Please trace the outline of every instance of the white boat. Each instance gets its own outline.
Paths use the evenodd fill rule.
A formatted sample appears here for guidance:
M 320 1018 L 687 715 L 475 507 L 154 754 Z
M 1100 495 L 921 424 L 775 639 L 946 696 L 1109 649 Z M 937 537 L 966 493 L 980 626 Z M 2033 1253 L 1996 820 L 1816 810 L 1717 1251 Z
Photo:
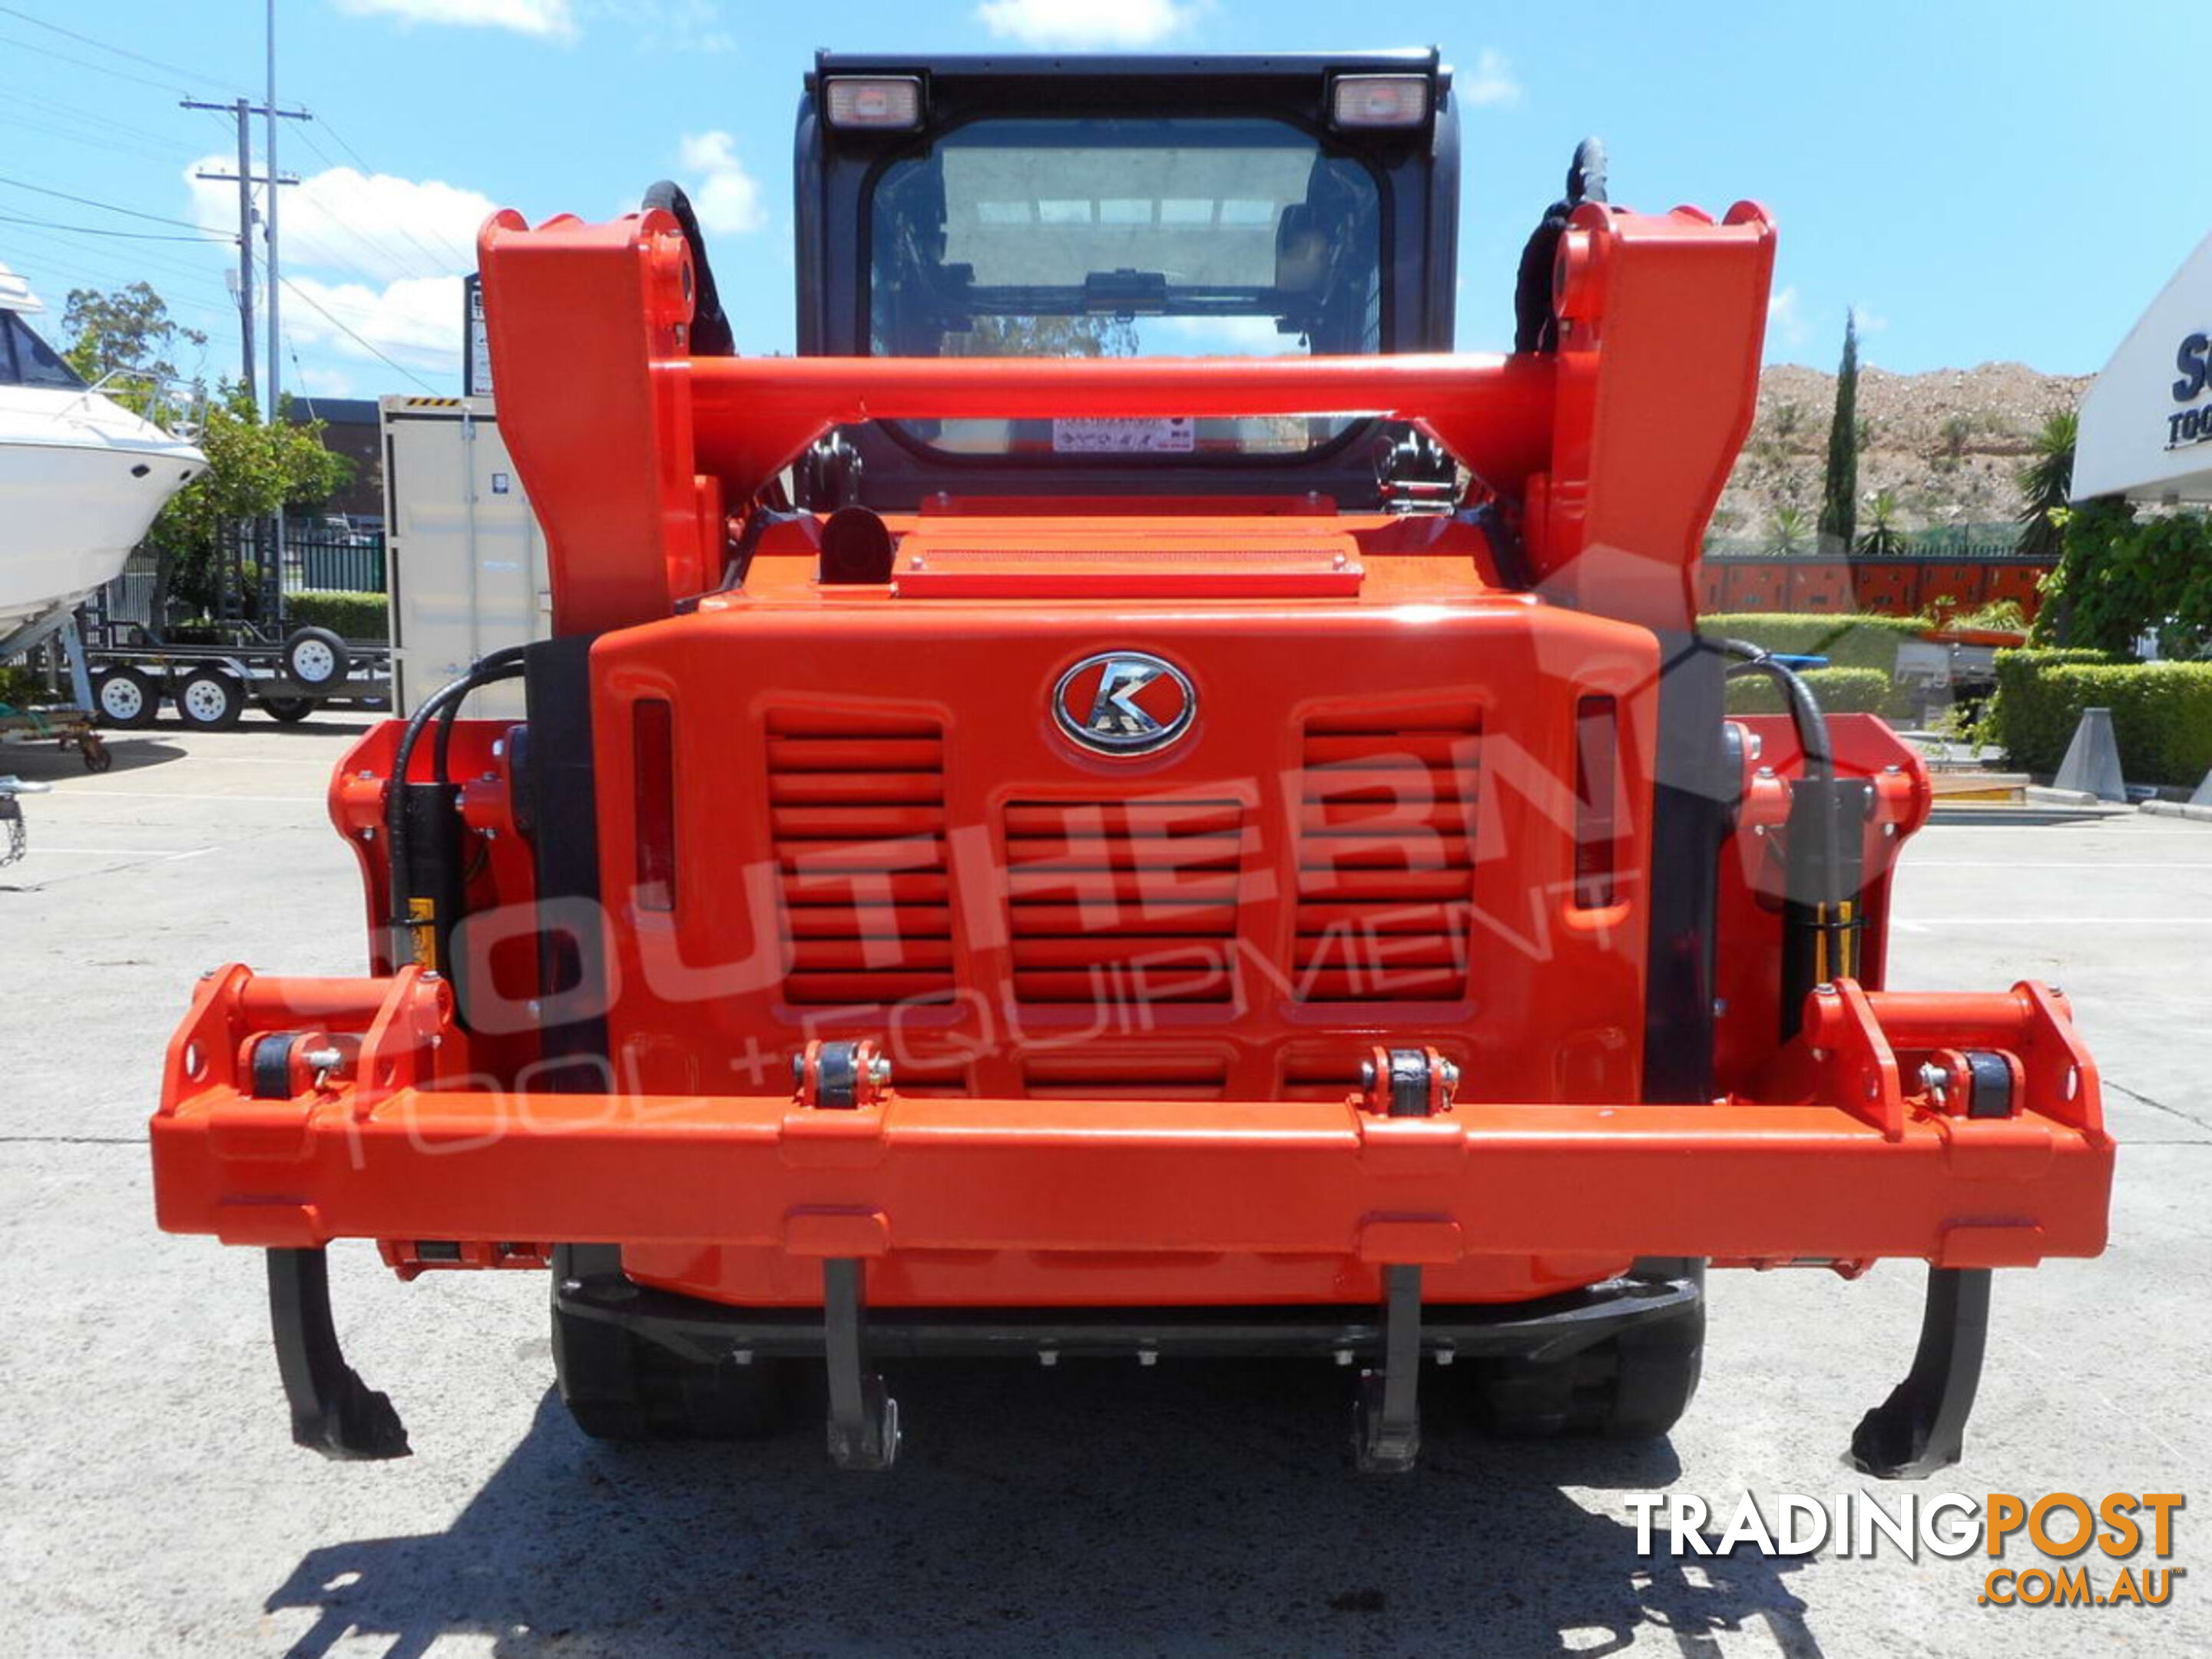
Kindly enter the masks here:
M 26 318 L 43 309 L 26 283 L 0 264 L 0 641 L 40 617 L 72 605 L 118 574 L 161 507 L 206 465 L 204 456 L 193 444 L 172 436 L 87 383 L 34 331 Z

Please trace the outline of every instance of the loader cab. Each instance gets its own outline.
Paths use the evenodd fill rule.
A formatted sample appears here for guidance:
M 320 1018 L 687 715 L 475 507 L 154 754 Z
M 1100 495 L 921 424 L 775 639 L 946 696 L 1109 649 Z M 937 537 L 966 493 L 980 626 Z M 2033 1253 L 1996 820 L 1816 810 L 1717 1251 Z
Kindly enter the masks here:
M 798 346 L 802 355 L 921 357 L 1344 356 L 1452 348 L 1458 141 L 1449 72 L 1432 52 L 1246 58 L 901 58 L 820 53 L 799 109 L 796 144 Z M 941 497 L 1074 501 L 1145 496 L 1320 496 L 1351 510 L 1381 505 L 1383 472 L 1402 464 L 1404 428 L 1354 415 L 1206 419 L 953 419 L 876 423 L 840 431 L 798 469 L 805 504 L 913 510 Z

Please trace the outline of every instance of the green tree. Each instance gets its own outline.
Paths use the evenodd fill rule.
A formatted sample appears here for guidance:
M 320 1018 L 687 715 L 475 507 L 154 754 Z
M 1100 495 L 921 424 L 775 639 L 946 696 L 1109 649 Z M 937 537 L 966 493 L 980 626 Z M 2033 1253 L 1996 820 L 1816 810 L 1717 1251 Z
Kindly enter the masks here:
M 1089 357 L 1134 356 L 1138 349 L 1133 324 L 1103 316 L 1038 316 L 983 315 L 974 318 L 969 331 L 945 334 L 945 356 L 969 357 Z
M 1765 550 L 1771 556 L 1789 557 L 1802 552 L 1808 538 L 1808 525 L 1803 511 L 1793 505 L 1777 508 L 1771 521 L 1771 536 Z
M 207 613 L 217 606 L 222 539 L 237 527 L 272 515 L 281 509 L 318 507 L 351 477 L 352 463 L 325 448 L 320 421 L 294 424 L 289 418 L 289 401 L 275 423 L 264 423 L 245 388 L 225 381 L 206 398 L 195 440 L 209 460 L 207 471 L 171 498 L 148 532 L 147 543 L 161 557 L 160 592 Z M 141 281 L 106 295 L 89 289 L 71 290 L 64 309 L 65 356 L 88 380 L 118 371 L 154 382 L 182 379 L 175 359 L 179 345 L 203 346 L 207 337 L 171 319 L 164 300 L 149 284 Z M 158 390 L 150 385 L 108 388 L 119 399 L 160 420 L 168 412 L 154 406 Z
M 1901 514 L 1901 503 L 1894 490 L 1886 489 L 1876 491 L 1869 504 L 1869 528 L 1856 539 L 1855 551 L 1869 556 L 1890 556 L 1903 552 L 1905 543 L 1897 522 Z
M 1847 313 L 1846 329 L 1837 379 L 1836 395 L 1827 447 L 1823 496 L 1816 530 L 1823 548 L 1848 549 L 1856 539 L 1858 464 L 1862 432 L 1856 414 L 1858 357 L 1855 313 Z
M 1943 419 L 1938 428 L 1936 457 L 1938 470 L 1954 470 L 1960 464 L 1977 428 L 1972 418 L 1963 413 L 1955 413 Z
M 2069 502 L 2078 422 L 2076 412 L 2069 409 L 2051 415 L 2033 441 L 2033 459 L 2017 472 L 2017 483 L 2027 503 L 2020 517 L 2021 529 L 2016 549 L 2022 556 L 2055 562 L 2062 555 L 2064 544 L 2062 516 Z
M 2212 520 L 2199 513 L 2157 513 L 2139 519 L 2130 503 L 2115 496 L 2052 511 L 2063 543 L 2058 563 L 2040 585 L 2045 600 L 2034 629 L 2037 641 L 2129 653 L 2146 631 L 2156 635 L 2162 655 L 2195 659 L 2212 651 Z
M 208 336 L 171 319 L 165 301 L 143 280 L 106 294 L 88 289 L 70 289 L 64 306 L 63 325 L 66 342 L 63 355 L 80 374 L 92 382 L 118 372 L 154 380 L 168 381 L 184 379 L 173 357 L 179 346 L 204 347 Z
M 289 398 L 274 423 L 264 423 L 243 386 L 226 382 L 210 400 L 197 441 L 210 462 L 206 471 L 172 497 L 150 529 L 147 541 L 162 559 L 161 591 L 208 614 L 216 609 L 222 541 L 234 527 L 272 516 L 281 509 L 317 507 L 349 480 L 353 464 L 325 447 L 321 421 L 295 423 L 289 417 Z

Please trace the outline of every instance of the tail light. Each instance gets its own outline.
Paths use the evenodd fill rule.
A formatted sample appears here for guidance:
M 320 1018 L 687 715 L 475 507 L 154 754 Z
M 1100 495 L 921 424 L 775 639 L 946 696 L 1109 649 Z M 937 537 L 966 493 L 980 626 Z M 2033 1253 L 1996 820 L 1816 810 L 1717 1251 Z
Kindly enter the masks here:
M 1601 908 L 1614 902 L 1616 879 L 1618 763 L 1618 711 L 1613 697 L 1595 695 L 1580 699 L 1577 707 L 1577 813 L 1575 849 L 1575 904 L 1581 908 Z
M 675 834 L 672 704 L 664 699 L 647 698 L 633 704 L 632 739 L 634 781 L 635 902 L 640 909 L 665 912 L 674 908 L 676 888 Z

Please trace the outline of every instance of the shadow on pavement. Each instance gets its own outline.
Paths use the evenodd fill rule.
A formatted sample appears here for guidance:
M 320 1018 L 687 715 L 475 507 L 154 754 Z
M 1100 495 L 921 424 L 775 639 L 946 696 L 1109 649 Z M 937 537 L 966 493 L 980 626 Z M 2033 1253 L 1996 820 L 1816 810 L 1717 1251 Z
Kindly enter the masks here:
M 0 774 L 14 773 L 27 779 L 53 783 L 90 776 L 73 741 L 64 744 L 46 742 L 0 748 Z M 156 767 L 186 758 L 185 750 L 149 732 L 103 732 L 100 735 L 112 761 L 108 775 Z
M 1421 1472 L 1389 1480 L 1353 1476 L 1343 1458 L 1349 1374 L 1331 1368 L 1242 1364 L 1015 1365 L 941 1363 L 888 1375 L 909 1427 L 899 1468 L 889 1475 L 842 1474 L 826 1467 L 819 1431 L 801 1427 L 765 1445 L 614 1447 L 585 1441 L 550 1391 L 523 1441 L 445 1534 L 338 1543 L 310 1553 L 265 1603 L 269 1611 L 313 1608 L 317 1621 L 290 1650 L 307 1659 L 334 1649 L 412 1656 L 450 1633 L 489 1637 L 498 1656 L 883 1650 L 904 1652 L 1413 1651 L 1607 1654 L 1656 1634 L 1688 1653 L 1710 1653 L 1713 1634 L 1764 1621 L 1768 1638 L 1798 1659 L 1820 1653 L 1784 1577 L 1803 1564 L 1747 1554 L 1681 1565 L 1637 1555 L 1633 1527 L 1584 1510 L 1561 1486 L 1658 1490 L 1680 1472 L 1669 1447 L 1489 1443 L 1449 1422 L 1433 1369 Z

